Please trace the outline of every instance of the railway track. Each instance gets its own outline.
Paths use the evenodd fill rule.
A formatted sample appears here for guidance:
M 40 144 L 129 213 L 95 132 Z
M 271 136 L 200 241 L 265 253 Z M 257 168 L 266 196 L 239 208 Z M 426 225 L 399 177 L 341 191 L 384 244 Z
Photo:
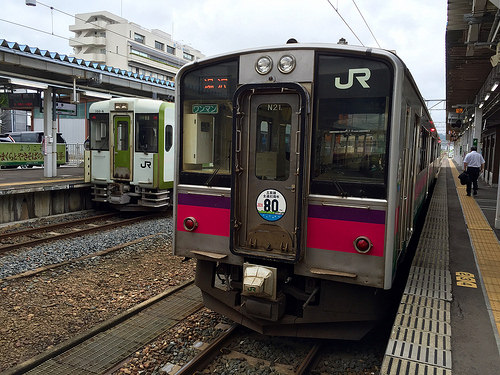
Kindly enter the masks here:
M 95 232 L 115 228 L 119 226 L 129 225 L 141 220 L 145 220 L 159 216 L 155 214 L 144 216 L 138 216 L 130 218 L 121 218 L 118 220 L 109 220 L 119 216 L 119 213 L 108 213 L 105 214 L 53 224 L 0 234 L 0 254 L 24 247 L 31 247 L 36 245 L 66 238 L 70 238 Z
M 49 350 L 2 373 L 4 375 L 9 375 L 25 373 L 32 374 L 66 373 L 66 369 L 72 368 L 72 373 L 87 374 L 105 373 L 163 332 L 175 326 L 177 322 L 198 311 L 203 307 L 199 290 L 194 285 L 194 280 L 190 280 L 127 310 L 121 314 L 68 341 L 62 343 Z
M 215 373 L 214 367 L 214 363 L 218 357 L 225 356 L 228 358 L 234 358 L 240 356 L 245 357 L 246 362 L 252 362 L 257 363 L 260 361 L 268 362 L 268 358 L 251 357 L 226 348 L 230 341 L 236 342 L 240 339 L 239 332 L 239 325 L 234 324 L 219 337 L 215 340 L 183 367 L 174 375 L 188 375 L 202 373 L 206 369 L 211 373 Z M 314 362 L 322 344 L 321 340 L 311 345 L 310 349 L 302 359 L 298 365 L 288 369 L 282 368 L 280 374 L 302 375 L 307 373 Z

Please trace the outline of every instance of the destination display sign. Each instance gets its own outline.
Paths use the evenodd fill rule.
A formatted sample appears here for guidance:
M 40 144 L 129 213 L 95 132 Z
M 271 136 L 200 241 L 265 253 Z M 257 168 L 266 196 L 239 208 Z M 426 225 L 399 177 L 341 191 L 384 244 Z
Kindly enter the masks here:
M 218 105 L 216 104 L 196 104 L 192 105 L 192 113 L 195 114 L 217 114 L 218 112 Z
M 15 110 L 30 110 L 36 107 L 40 106 L 40 93 L 8 93 L 8 108 Z
M 229 78 L 222 76 L 205 76 L 200 78 L 200 84 L 201 92 L 223 93 L 227 93 L 229 86 Z

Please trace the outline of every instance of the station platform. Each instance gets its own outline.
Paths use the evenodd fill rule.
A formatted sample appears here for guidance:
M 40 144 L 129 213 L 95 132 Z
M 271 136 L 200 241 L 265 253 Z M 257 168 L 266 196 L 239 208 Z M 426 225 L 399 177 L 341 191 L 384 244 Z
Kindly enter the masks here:
M 0 169 L 0 224 L 9 223 L 35 218 L 78 211 L 92 208 L 90 184 L 85 183 L 85 172 L 83 167 L 68 167 L 64 166 L 57 169 L 57 177 L 44 177 L 44 169 L 39 167 L 20 169 Z
M 66 188 L 69 184 L 73 185 L 84 184 L 84 167 L 61 167 L 57 168 L 57 176 L 53 177 L 44 177 L 44 169 L 40 167 L 32 167 L 34 168 L 0 169 L 0 195 L 19 190 L 28 190 L 30 191 L 54 187 L 54 189 L 61 188 Z
M 497 189 L 479 181 L 478 196 L 466 197 L 466 187 L 459 184 L 458 175 L 462 169 L 447 158 L 443 163 L 418 243 L 405 289 L 392 330 L 381 370 L 382 375 L 410 374 L 442 374 L 493 375 L 500 374 L 500 255 L 499 230 L 494 227 L 496 212 Z

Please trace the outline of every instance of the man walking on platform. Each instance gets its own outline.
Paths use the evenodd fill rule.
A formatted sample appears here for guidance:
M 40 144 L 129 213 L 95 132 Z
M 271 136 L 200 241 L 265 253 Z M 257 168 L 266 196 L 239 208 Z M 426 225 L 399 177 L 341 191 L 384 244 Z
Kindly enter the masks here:
M 477 195 L 478 186 L 477 182 L 479 175 L 484 169 L 485 161 L 481 154 L 477 153 L 477 147 L 473 146 L 472 145 L 471 150 L 465 157 L 464 160 L 464 171 L 467 171 L 469 175 L 469 180 L 467 184 L 467 196 L 471 196 L 471 186 L 473 189 L 473 194 Z

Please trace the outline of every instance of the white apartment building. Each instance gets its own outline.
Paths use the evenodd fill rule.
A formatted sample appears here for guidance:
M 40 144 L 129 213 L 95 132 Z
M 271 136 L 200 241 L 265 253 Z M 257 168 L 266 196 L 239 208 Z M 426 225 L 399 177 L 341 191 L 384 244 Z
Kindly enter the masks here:
M 99 63 L 151 77 L 167 80 L 173 80 L 178 70 L 185 64 L 203 57 L 200 51 L 178 42 L 173 41 L 171 35 L 157 29 L 149 30 L 144 28 L 125 19 L 106 11 L 75 14 L 75 24 L 68 27 L 70 31 L 75 33 L 75 37 L 70 39 L 70 45 L 74 50 L 74 56 L 85 60 Z

